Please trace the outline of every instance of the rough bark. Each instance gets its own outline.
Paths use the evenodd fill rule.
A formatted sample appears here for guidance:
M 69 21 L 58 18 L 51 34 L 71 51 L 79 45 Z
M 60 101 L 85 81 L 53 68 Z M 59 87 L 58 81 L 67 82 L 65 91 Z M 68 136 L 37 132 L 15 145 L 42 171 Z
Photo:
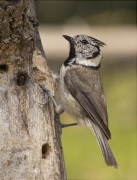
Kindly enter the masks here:
M 54 88 L 52 76 L 45 57 L 37 28 L 38 23 L 36 19 L 34 3 L 33 0 L 18 0 L 16 1 L 1 1 L 0 4 L 0 180 L 56 180 L 65 180 L 66 178 L 63 155 L 61 145 L 60 139 L 55 139 L 57 130 L 55 119 L 54 106 L 50 100 L 44 105 L 42 105 L 44 98 L 44 93 L 38 84 L 42 84 L 47 88 L 51 90 L 52 94 L 54 94 Z

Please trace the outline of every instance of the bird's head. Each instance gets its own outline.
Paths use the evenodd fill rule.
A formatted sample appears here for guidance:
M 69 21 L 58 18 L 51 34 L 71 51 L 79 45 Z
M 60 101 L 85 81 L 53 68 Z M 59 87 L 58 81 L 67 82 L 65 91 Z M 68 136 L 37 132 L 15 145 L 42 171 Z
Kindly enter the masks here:
M 90 36 L 84 35 L 82 34 L 72 37 L 65 35 L 62 36 L 65 38 L 68 42 L 69 40 L 70 48 L 69 59 L 71 59 L 75 57 L 78 64 L 90 66 L 90 65 L 97 66 L 100 62 L 99 59 L 101 59 L 102 55 L 100 49 L 100 47 L 106 45 L 106 44 L 101 41 L 98 40 Z M 95 61 L 99 61 L 99 62 L 95 63 Z

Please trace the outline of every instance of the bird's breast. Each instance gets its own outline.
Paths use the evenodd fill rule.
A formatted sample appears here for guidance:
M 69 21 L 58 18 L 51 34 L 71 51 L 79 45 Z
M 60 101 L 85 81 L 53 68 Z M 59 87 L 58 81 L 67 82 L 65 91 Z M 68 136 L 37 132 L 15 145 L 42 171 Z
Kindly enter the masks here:
M 65 84 L 64 79 L 65 74 L 66 76 L 66 71 L 70 69 L 68 67 L 64 67 L 63 64 L 60 71 L 60 79 L 59 86 L 59 90 L 61 101 L 61 103 L 65 110 L 70 116 L 76 120 L 78 120 L 80 116 L 83 116 L 82 109 L 80 105 L 74 98 L 70 93 Z

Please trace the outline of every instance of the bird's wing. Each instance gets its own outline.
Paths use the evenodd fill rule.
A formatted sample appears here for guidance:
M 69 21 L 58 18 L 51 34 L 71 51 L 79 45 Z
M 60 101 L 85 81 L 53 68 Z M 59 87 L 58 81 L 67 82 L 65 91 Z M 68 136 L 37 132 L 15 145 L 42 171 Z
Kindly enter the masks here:
M 107 113 L 106 107 L 105 98 L 103 90 L 102 83 L 98 70 L 90 69 L 86 67 L 82 67 L 84 68 L 75 68 L 70 69 L 67 71 L 65 76 L 64 79 L 65 84 L 68 89 L 73 97 L 78 101 L 85 111 L 87 115 L 87 117 L 99 127 L 102 131 L 108 140 L 109 138 L 110 140 L 111 136 L 110 132 L 108 128 Z

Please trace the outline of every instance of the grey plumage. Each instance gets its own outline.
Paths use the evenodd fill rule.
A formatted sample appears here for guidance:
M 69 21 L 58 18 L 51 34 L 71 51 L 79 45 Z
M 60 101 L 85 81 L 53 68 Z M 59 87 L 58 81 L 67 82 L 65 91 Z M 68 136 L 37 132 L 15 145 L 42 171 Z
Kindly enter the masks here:
M 107 165 L 117 167 L 117 163 L 114 157 L 109 145 L 107 141 L 111 139 L 111 135 L 110 131 L 108 127 L 108 119 L 107 110 L 104 92 L 101 78 L 99 72 L 100 62 L 102 55 L 99 47 L 106 44 L 96 39 L 89 36 L 83 35 L 78 35 L 73 38 L 67 36 L 63 36 L 68 40 L 70 44 L 70 51 L 69 56 L 62 66 L 60 72 L 60 91 L 61 101 L 62 105 L 66 112 L 76 120 L 79 125 L 87 125 L 94 133 L 96 137 L 104 158 Z

